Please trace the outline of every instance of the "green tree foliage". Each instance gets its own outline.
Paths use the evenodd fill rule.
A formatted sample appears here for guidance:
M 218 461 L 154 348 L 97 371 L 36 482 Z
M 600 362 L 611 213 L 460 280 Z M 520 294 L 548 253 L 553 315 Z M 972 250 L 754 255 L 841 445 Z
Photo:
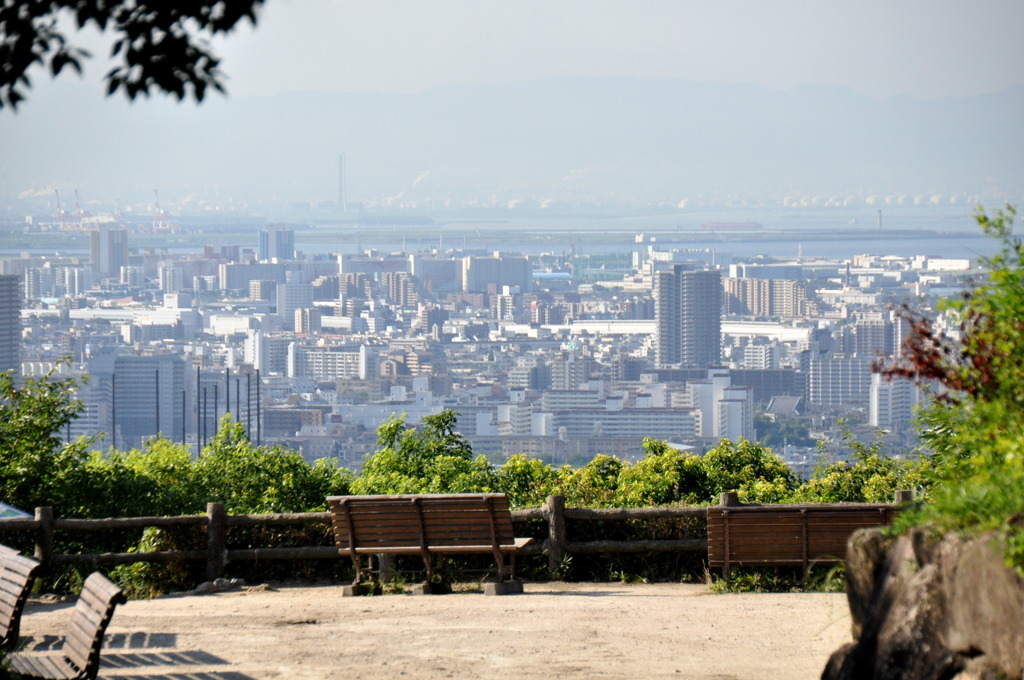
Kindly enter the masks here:
M 823 444 L 818 447 L 821 454 L 820 462 L 810 480 L 800 486 L 793 495 L 794 501 L 824 503 L 853 502 L 892 503 L 895 490 L 922 488 L 927 485 L 926 470 L 929 464 L 927 460 L 908 460 L 895 458 L 884 455 L 881 432 L 869 445 L 857 440 L 849 428 L 843 427 L 841 431 L 841 441 L 851 449 L 850 459 L 846 461 L 829 460 L 828 452 Z
M 898 360 L 879 367 L 887 375 L 937 383 L 939 397 L 919 415 L 924 443 L 934 452 L 934 482 L 929 501 L 917 512 L 903 514 L 903 524 L 926 523 L 941 531 L 998 531 L 1007 544 L 1008 561 L 1024 573 L 1024 495 L 1024 372 L 1024 243 L 1012 233 L 1017 211 L 1009 206 L 990 217 L 980 208 L 975 217 L 985 234 L 1002 242 L 1002 251 L 985 261 L 989 272 L 987 281 L 959 299 L 945 302 L 941 310 L 961 319 L 955 333 L 945 334 L 923 313 L 907 309 L 902 311 L 910 326 L 906 353 Z
M 560 487 L 568 505 L 582 507 L 607 507 L 612 505 L 617 494 L 620 474 L 628 465 L 616 457 L 605 455 L 597 455 L 589 463 L 577 469 L 563 468 L 560 475 L 562 479 Z
M 253 446 L 242 425 L 225 416 L 215 437 L 197 457 L 186 447 L 159 437 L 136 450 L 87 453 L 85 443 L 68 446 L 56 435 L 79 409 L 72 398 L 73 381 L 30 381 L 19 389 L 7 378 L 0 431 L 8 456 L 3 460 L 2 499 L 20 506 L 52 505 L 64 516 L 139 516 L 202 513 L 209 501 L 223 502 L 230 513 L 309 511 L 322 508 L 328 495 L 351 493 L 365 494 L 505 492 L 514 507 L 538 506 L 551 494 L 565 495 L 570 507 L 634 507 L 655 505 L 716 503 L 721 491 L 737 491 L 747 502 L 781 502 L 794 497 L 803 500 L 890 500 L 894 488 L 911 485 L 905 464 L 880 457 L 876 447 L 849 442 L 855 448 L 854 465 L 823 466 L 807 488 L 799 490 L 785 464 L 762 445 L 724 440 L 702 457 L 680 451 L 659 440 L 644 440 L 644 457 L 635 463 L 599 454 L 580 468 L 556 467 L 525 456 L 514 456 L 497 469 L 482 456 L 474 456 L 470 445 L 456 430 L 457 414 L 451 411 L 425 417 L 417 427 L 408 426 L 404 417 L 395 417 L 379 426 L 377 447 L 357 476 L 328 460 L 309 465 L 295 452 L 276 446 Z
M 103 514 L 115 516 L 190 514 L 204 512 L 206 503 L 193 456 L 188 448 L 162 437 L 146 442 L 141 450 L 136 449 L 125 452 L 112 449 L 106 455 L 94 454 L 89 463 L 91 474 L 107 478 L 105 486 L 109 503 L 118 505 Z
M 674 449 L 665 442 L 647 438 L 644 442 L 645 457 L 634 465 L 624 467 L 620 472 L 613 504 L 622 507 L 633 507 L 649 505 L 691 504 L 708 502 L 710 498 L 710 481 L 703 467 L 701 457 Z
M 81 404 L 71 397 L 78 383 L 73 379 L 56 379 L 52 373 L 41 379 L 27 379 L 19 386 L 10 372 L 0 373 L 0 499 L 9 504 L 30 510 L 36 506 L 50 505 L 63 512 L 75 513 L 88 498 L 86 465 L 88 441 L 65 443 L 60 436 L 68 424 L 81 411 Z
M 98 493 L 82 516 L 138 516 L 205 513 L 207 502 L 222 502 L 230 514 L 310 511 L 325 509 L 327 495 L 347 493 L 353 475 L 330 459 L 309 466 L 297 452 L 276 446 L 254 446 L 242 426 L 227 415 L 222 419 L 218 432 L 196 459 L 186 447 L 162 438 L 147 442 L 143 448 L 124 452 L 113 450 L 104 455 L 94 453 L 87 465 L 91 487 Z
M 719 445 L 709 450 L 702 458 L 702 466 L 708 478 L 710 495 L 716 499 L 719 493 L 733 491 L 738 492 L 740 499 L 747 502 L 766 503 L 776 503 L 786 501 L 796 487 L 795 477 L 782 459 L 775 455 L 769 448 L 743 440 L 736 443 L 723 439 Z
M 224 92 L 224 77 L 219 69 L 220 61 L 209 48 L 208 38 L 229 33 L 246 19 L 255 25 L 257 10 L 265 0 L 233 0 L 181 2 L 165 2 L 122 0 L 50 0 L 46 2 L 20 2 L 8 0 L 0 4 L 0 106 L 15 109 L 31 85 L 28 73 L 33 66 L 47 67 L 52 77 L 57 77 L 67 66 L 81 74 L 83 61 L 91 56 L 87 51 L 70 44 L 60 21 L 73 22 L 78 29 L 89 27 L 113 34 L 110 56 L 121 60 L 105 76 L 108 95 L 121 89 L 131 101 L 139 95 L 148 96 L 151 90 L 172 94 L 180 101 L 191 95 L 197 102 L 202 101 L 208 88 Z
M 422 418 L 420 428 L 407 427 L 404 415 L 390 419 L 378 428 L 377 450 L 365 460 L 361 475 L 352 482 L 352 492 L 359 494 L 377 494 L 486 492 L 496 489 L 497 478 L 493 468 L 483 455 L 474 457 L 470 445 L 455 429 L 458 414 L 449 409 L 438 414 Z
M 496 490 L 507 495 L 511 506 L 516 507 L 535 507 L 543 504 L 549 495 L 560 493 L 561 476 L 557 470 L 540 459 L 534 458 L 521 454 L 517 454 L 510 457 L 496 472 Z
M 310 467 L 299 453 L 277 446 L 254 447 L 241 423 L 234 422 L 228 414 L 222 418 L 217 434 L 203 450 L 198 460 L 197 471 L 201 493 L 208 501 L 224 502 L 227 512 L 244 513 L 264 513 L 319 509 L 325 509 L 327 495 L 347 493 L 351 478 L 350 473 L 335 466 L 333 461 L 323 459 Z

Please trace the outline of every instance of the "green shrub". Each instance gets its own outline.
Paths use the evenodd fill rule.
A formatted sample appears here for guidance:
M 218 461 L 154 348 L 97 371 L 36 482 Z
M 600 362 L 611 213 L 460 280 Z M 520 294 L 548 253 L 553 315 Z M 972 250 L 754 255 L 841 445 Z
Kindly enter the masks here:
M 778 503 L 789 499 L 796 486 L 796 478 L 782 459 L 774 454 L 769 448 L 743 440 L 735 443 L 723 438 L 720 444 L 706 452 L 701 460 L 702 467 L 708 479 L 708 502 L 717 502 L 719 493 L 737 491 L 741 501 L 756 503 Z
M 483 455 L 474 457 L 470 445 L 455 429 L 458 414 L 447 409 L 439 414 L 422 418 L 420 428 L 406 427 L 405 416 L 394 417 L 378 428 L 377 450 L 365 460 L 361 474 L 351 481 L 351 492 L 359 494 L 448 493 L 469 492 L 487 492 L 496 489 L 498 479 L 493 467 Z
M 936 533 L 956 531 L 970 536 L 993 531 L 1005 548 L 1006 562 L 1024 576 L 1024 461 L 1024 243 L 1012 233 L 1017 211 L 1011 205 L 990 217 L 979 209 L 976 218 L 985 233 L 1001 242 L 1002 251 L 984 261 L 989 271 L 988 280 L 960 298 L 943 302 L 939 310 L 960 321 L 954 333 L 943 333 L 932 320 L 917 310 L 902 310 L 910 329 L 904 356 L 879 368 L 886 375 L 936 383 L 938 396 L 919 416 L 922 440 L 932 450 L 929 501 L 901 514 L 896 528 L 903 529 L 917 524 L 931 527 Z
M 928 484 L 927 472 L 931 462 L 926 458 L 915 460 L 907 460 L 884 455 L 881 433 L 869 444 L 857 441 L 849 428 L 841 427 L 841 439 L 851 450 L 850 461 L 829 461 L 824 446 L 819 446 L 822 456 L 810 479 L 796 489 L 792 500 L 799 502 L 830 503 L 851 502 L 892 503 L 896 489 L 923 490 Z
M 506 494 L 512 507 L 535 507 L 543 504 L 548 496 L 557 493 L 560 477 L 556 469 L 539 459 L 519 454 L 510 457 L 496 472 L 496 490 Z
M 662 442 L 650 439 L 644 439 L 645 457 L 634 465 L 625 467 L 620 471 L 618 483 L 612 504 L 619 507 L 635 507 L 651 505 L 694 504 L 706 502 L 710 496 L 710 481 L 699 457 L 673 448 Z

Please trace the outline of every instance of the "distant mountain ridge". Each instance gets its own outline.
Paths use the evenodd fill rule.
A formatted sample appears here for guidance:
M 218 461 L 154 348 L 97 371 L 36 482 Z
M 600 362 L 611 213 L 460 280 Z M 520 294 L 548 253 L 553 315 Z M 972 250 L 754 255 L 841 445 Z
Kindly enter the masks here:
M 1011 198 L 1024 195 L 1024 87 L 978 97 L 927 101 L 904 97 L 876 100 L 842 87 L 806 85 L 783 91 L 756 86 L 622 78 L 555 78 L 499 85 L 450 85 L 411 94 L 299 92 L 264 97 L 212 98 L 198 107 L 155 101 L 130 106 L 72 85 L 39 97 L 0 126 L 9 196 L 34 188 L 74 185 L 93 197 L 151 194 L 154 186 L 170 201 L 188 193 L 213 201 L 236 197 L 244 201 L 333 201 L 337 194 L 337 155 L 346 153 L 349 199 L 375 201 L 478 200 L 649 201 L 786 195 L 948 194 L 954 192 L 982 192 Z

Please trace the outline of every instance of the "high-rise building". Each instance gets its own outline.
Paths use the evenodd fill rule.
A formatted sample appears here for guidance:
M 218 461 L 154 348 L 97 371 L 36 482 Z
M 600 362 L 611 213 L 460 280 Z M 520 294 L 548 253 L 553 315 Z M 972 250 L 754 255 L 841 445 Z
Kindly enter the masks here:
M 709 369 L 707 379 L 689 381 L 686 386 L 687 390 L 683 403 L 691 408 L 699 410 L 702 414 L 698 428 L 698 435 L 710 439 L 726 438 L 734 440 L 743 439 L 754 440 L 753 415 L 753 390 L 749 387 L 733 385 L 732 377 L 728 369 Z
M 91 359 L 89 367 L 90 381 L 89 399 L 101 415 L 96 424 L 97 430 L 110 434 L 109 444 L 121 448 L 137 447 L 145 439 L 161 433 L 173 440 L 181 441 L 182 430 L 191 422 L 192 386 L 191 376 L 182 357 L 168 354 L 144 356 L 130 355 L 102 354 Z
M 120 274 L 121 266 L 128 266 L 128 230 L 104 227 L 105 228 L 90 231 L 90 247 L 91 263 L 93 271 L 102 277 L 116 276 Z
M 221 290 L 228 290 L 247 291 L 252 280 L 271 281 L 278 283 L 284 283 L 287 277 L 285 265 L 277 263 L 255 263 L 251 264 L 235 263 L 221 263 L 219 267 L 219 285 Z
M 871 367 L 872 361 L 871 357 L 853 356 L 837 353 L 833 353 L 825 356 L 810 359 L 807 377 L 807 397 L 811 405 L 818 408 L 853 407 L 867 407 L 869 403 L 872 375 Z
M 243 344 L 245 362 L 252 365 L 256 370 L 261 370 L 264 375 L 276 374 L 284 375 L 287 371 L 289 345 L 294 341 L 294 335 L 279 333 L 268 334 L 261 331 L 250 331 Z
M 68 296 L 75 297 L 83 295 L 91 288 L 93 283 L 91 271 L 82 267 L 67 267 L 63 269 L 63 276 L 64 294 Z
M 21 322 L 20 314 L 21 302 L 20 284 L 19 275 L 0 275 L 0 372 L 13 370 L 17 376 L 20 372 Z
M 779 279 L 746 278 L 728 277 L 722 280 L 725 296 L 725 312 L 730 314 L 759 317 L 782 317 L 786 318 L 801 317 L 816 312 L 816 304 L 804 281 Z
M 314 307 L 313 301 L 312 286 L 307 283 L 279 283 L 277 287 L 276 300 L 276 313 L 281 318 L 282 326 L 285 330 L 295 331 L 295 310 Z
M 46 275 L 50 272 L 42 268 L 32 267 L 26 269 L 24 273 L 24 297 L 28 300 L 37 300 L 45 295 L 52 287 L 52 281 L 47 281 L 53 277 Z
M 912 381 L 902 378 L 894 378 L 890 380 L 878 373 L 872 373 L 869 402 L 869 426 L 897 432 L 905 432 L 911 429 L 915 409 L 921 398 L 921 391 Z
M 316 308 L 301 308 L 294 311 L 294 329 L 296 333 L 303 334 L 314 334 L 319 333 L 322 329 L 322 314 L 320 309 Z
M 288 377 L 305 377 L 320 381 L 334 381 L 344 379 L 366 379 L 373 376 L 376 366 L 376 355 L 365 345 L 353 346 L 304 347 L 293 341 L 288 347 Z
M 655 273 L 654 285 L 656 331 L 655 344 L 656 363 L 660 367 L 706 367 L 718 365 L 721 361 L 721 310 L 722 290 L 720 274 L 717 270 L 695 270 L 687 266 L 677 264 L 668 270 Z
M 467 292 L 487 293 L 500 291 L 504 286 L 517 287 L 522 291 L 529 291 L 532 283 L 532 269 L 526 256 L 496 252 L 491 256 L 467 256 L 462 259 L 462 291 Z
M 453 292 L 461 289 L 462 260 L 447 256 L 435 255 L 414 254 L 409 256 L 410 264 L 410 270 L 425 290 L 436 295 L 443 293 Z
M 258 237 L 258 259 L 263 262 L 274 260 L 291 260 L 295 258 L 295 242 L 293 230 L 280 228 L 259 230 Z
M 884 318 L 865 318 L 857 320 L 853 327 L 853 352 L 860 356 L 872 358 L 892 355 L 896 347 L 895 343 L 896 333 L 892 322 Z

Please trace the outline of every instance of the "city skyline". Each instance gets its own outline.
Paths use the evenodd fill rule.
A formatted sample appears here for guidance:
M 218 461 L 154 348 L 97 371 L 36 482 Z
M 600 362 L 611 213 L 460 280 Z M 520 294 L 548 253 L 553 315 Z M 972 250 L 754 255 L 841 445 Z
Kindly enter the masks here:
M 870 377 L 876 353 L 893 351 L 901 326 L 887 306 L 911 299 L 927 302 L 960 289 L 979 272 L 976 259 L 861 255 L 843 261 L 825 258 L 739 258 L 698 250 L 679 250 L 639 237 L 625 253 L 609 253 L 593 261 L 578 252 L 523 254 L 475 249 L 326 255 L 293 250 L 292 231 L 279 227 L 263 231 L 264 248 L 236 243 L 177 252 L 129 248 L 128 263 L 115 272 L 95 272 L 85 257 L 23 254 L 0 258 L 0 271 L 25 282 L 23 373 L 35 377 L 52 370 L 95 377 L 79 393 L 87 408 L 66 435 L 101 435 L 100 445 L 137 446 L 156 433 L 197 447 L 210 438 L 220 416 L 245 404 L 245 427 L 257 427 L 258 436 L 300 450 L 308 460 L 336 455 L 353 468 L 373 448 L 377 425 L 399 411 L 414 421 L 448 408 L 460 413 L 458 428 L 474 447 L 498 460 L 518 452 L 564 462 L 581 462 L 600 452 L 635 459 L 646 435 L 701 450 L 719 437 L 755 439 L 755 417 L 785 401 L 788 415 L 824 436 L 842 417 L 871 418 L 871 426 L 888 428 L 894 445 L 907 447 L 914 391 L 895 392 Z M 813 458 L 806 449 L 787 449 L 788 463 L 803 471 Z M 812 417 L 794 409 L 801 402 Z M 284 247 L 271 254 L 270 242 Z

